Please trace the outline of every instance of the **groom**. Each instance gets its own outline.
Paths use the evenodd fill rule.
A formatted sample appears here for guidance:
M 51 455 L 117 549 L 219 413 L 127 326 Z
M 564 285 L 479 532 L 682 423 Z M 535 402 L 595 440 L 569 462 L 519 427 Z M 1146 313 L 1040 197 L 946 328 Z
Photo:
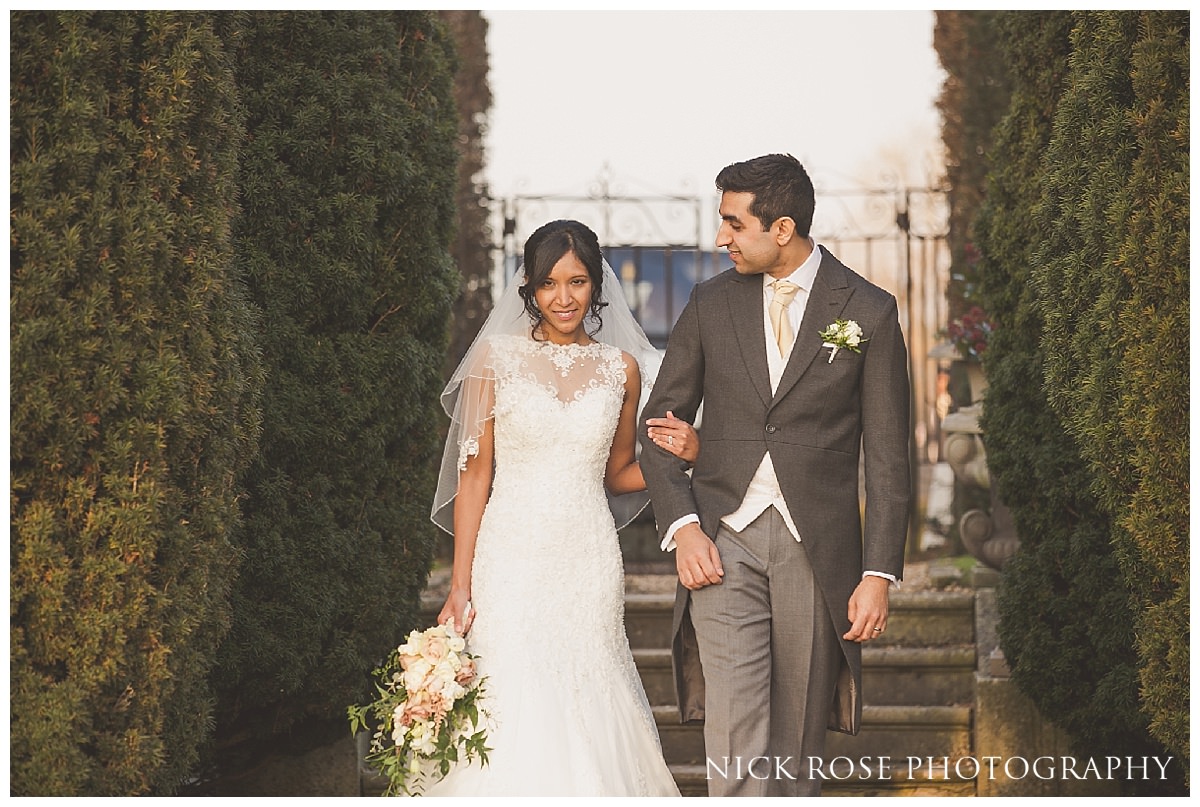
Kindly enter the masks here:
M 887 626 L 889 586 L 901 577 L 909 508 L 909 385 L 906 354 L 894 297 L 854 273 L 808 236 L 815 204 L 813 186 L 801 164 L 791 156 L 774 154 L 727 166 L 717 177 L 721 222 L 715 244 L 728 249 L 734 268 L 696 286 L 673 331 L 646 409 L 641 462 L 666 550 L 675 550 L 679 578 L 674 619 L 673 658 L 682 720 L 703 719 L 710 795 L 820 795 L 820 778 L 809 773 L 821 763 L 826 729 L 857 734 L 861 716 L 861 644 L 881 635 Z M 702 450 L 689 477 L 687 464 L 652 444 L 665 441 L 654 421 L 668 413 L 692 422 L 703 403 Z M 859 510 L 860 453 L 866 490 L 865 510 Z

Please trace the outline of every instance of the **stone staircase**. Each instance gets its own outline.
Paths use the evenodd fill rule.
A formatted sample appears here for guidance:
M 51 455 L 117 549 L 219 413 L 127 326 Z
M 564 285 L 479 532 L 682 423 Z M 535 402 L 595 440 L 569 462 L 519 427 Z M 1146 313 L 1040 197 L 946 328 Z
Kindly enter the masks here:
M 972 753 L 976 661 L 974 591 L 900 590 L 891 595 L 888 631 L 863 651 L 865 701 L 861 731 L 856 737 L 832 732 L 827 737 L 825 796 L 976 796 L 976 781 L 955 776 L 952 761 Z M 707 795 L 702 727 L 680 724 L 674 691 L 669 646 L 674 596 L 673 575 L 632 575 L 627 577 L 626 629 L 635 660 L 656 719 L 663 750 L 683 796 Z M 423 602 L 423 624 L 432 624 L 442 600 L 428 595 Z M 364 795 L 381 793 L 382 782 L 363 769 Z
M 880 640 L 864 648 L 864 708 L 862 729 L 857 737 L 831 732 L 827 739 L 825 796 L 919 795 L 924 796 L 975 796 L 975 781 L 954 776 L 953 759 L 971 754 L 976 659 L 973 592 L 911 591 L 901 589 L 892 594 L 888 631 Z M 664 752 L 684 795 L 706 795 L 702 728 L 680 725 L 673 690 L 669 644 L 673 599 L 669 584 L 643 586 L 664 591 L 626 595 L 626 628 L 646 691 L 655 712 Z

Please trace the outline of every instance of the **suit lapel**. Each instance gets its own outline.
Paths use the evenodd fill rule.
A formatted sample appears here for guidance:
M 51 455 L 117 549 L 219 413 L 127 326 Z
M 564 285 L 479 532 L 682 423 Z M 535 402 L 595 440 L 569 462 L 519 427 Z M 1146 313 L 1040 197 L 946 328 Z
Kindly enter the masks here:
M 756 390 L 764 404 L 769 404 L 772 398 L 770 386 L 763 319 L 763 288 L 761 275 L 746 276 L 735 275 L 727 286 L 727 297 L 735 335 L 741 355 Z
M 805 373 L 821 352 L 823 340 L 818 334 L 839 318 L 853 292 L 848 285 L 844 267 L 826 251 L 822 250 L 822 257 L 789 360 L 772 401 L 776 403 L 783 398 Z

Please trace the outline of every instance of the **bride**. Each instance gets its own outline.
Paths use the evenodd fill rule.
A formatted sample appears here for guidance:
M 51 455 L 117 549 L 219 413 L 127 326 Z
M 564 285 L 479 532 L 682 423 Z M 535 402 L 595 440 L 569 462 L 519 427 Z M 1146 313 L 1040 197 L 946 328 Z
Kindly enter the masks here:
M 459 765 L 425 795 L 678 795 L 624 632 L 623 568 L 616 530 L 643 508 L 648 498 L 634 447 L 645 366 L 657 367 L 657 355 L 628 310 L 613 271 L 603 259 L 596 234 L 578 221 L 553 221 L 534 231 L 524 246 L 524 284 L 511 283 L 442 395 L 452 421 L 432 516 L 435 522 L 455 535 L 451 589 L 437 620 L 469 632 L 469 645 L 487 682 L 489 764 Z M 661 446 L 691 462 L 698 452 L 698 439 L 688 423 L 670 417 L 655 423 Z

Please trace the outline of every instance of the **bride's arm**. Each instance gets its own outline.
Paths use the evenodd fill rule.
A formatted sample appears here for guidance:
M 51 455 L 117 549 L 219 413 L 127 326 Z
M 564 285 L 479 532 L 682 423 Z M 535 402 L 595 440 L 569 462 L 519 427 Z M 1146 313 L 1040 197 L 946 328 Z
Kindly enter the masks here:
M 635 452 L 636 433 L 641 389 L 640 373 L 637 362 L 628 354 L 624 354 L 626 369 L 625 396 L 605 473 L 605 484 L 608 491 L 616 495 L 644 490 L 646 486 Z M 699 452 L 698 438 L 691 425 L 681 420 L 670 418 L 677 423 L 681 438 L 678 442 L 663 446 L 669 451 L 690 462 L 694 462 Z M 664 436 L 669 433 L 667 426 L 662 429 Z
M 467 459 L 465 469 L 460 473 L 458 490 L 454 512 L 454 549 L 449 594 L 437 620 L 440 625 L 452 619 L 461 635 L 469 631 L 474 619 L 474 609 L 467 613 L 467 606 L 471 598 L 471 586 L 472 568 L 477 536 L 483 513 L 489 497 L 493 470 L 493 418 L 484 422 L 478 453 Z

